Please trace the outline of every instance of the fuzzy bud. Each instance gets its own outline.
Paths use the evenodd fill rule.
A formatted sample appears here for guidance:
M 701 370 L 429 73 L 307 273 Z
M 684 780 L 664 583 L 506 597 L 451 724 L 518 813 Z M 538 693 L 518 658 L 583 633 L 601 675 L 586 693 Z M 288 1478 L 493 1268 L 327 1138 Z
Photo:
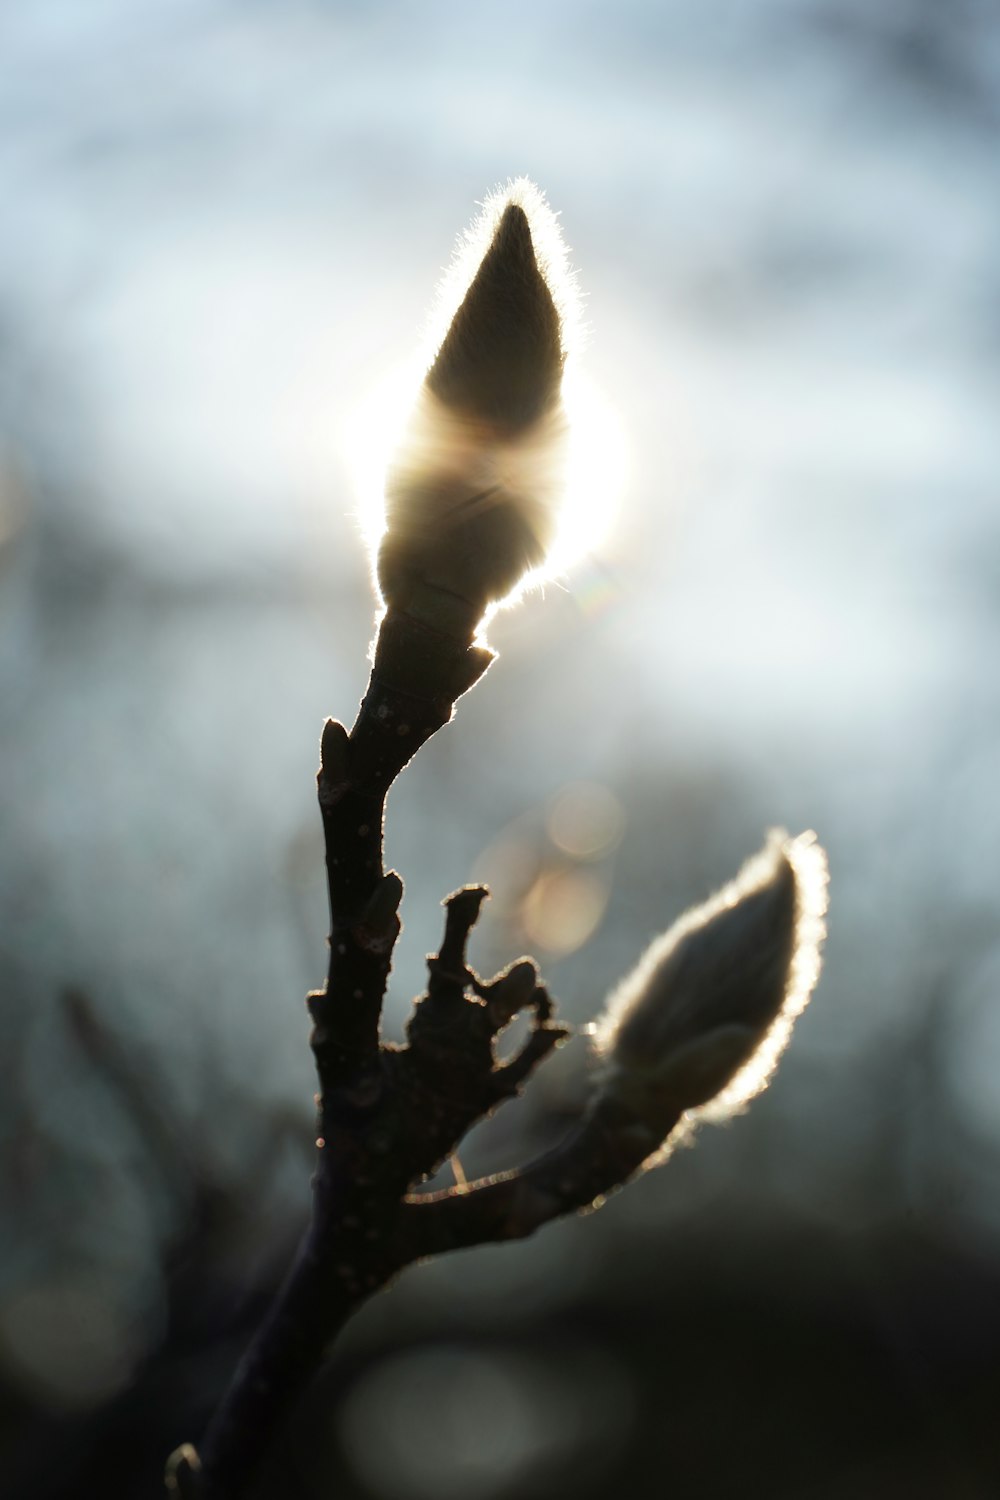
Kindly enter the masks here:
M 553 535 L 561 486 L 566 433 L 561 388 L 566 353 L 564 304 L 571 281 L 564 269 L 565 254 L 554 218 L 537 189 L 522 180 L 488 204 L 477 231 L 491 230 L 489 241 L 420 389 L 418 401 L 389 467 L 386 484 L 386 527 L 377 559 L 378 582 L 386 605 L 421 615 L 434 624 L 448 612 L 436 595 L 460 600 L 473 621 L 514 590 L 526 573 L 542 562 Z M 547 243 L 548 259 L 539 253 L 536 232 Z
M 792 840 L 774 833 L 765 848 L 743 868 L 738 877 L 706 903 L 688 912 L 650 946 L 638 965 L 613 996 L 598 1029 L 598 1044 L 605 1063 L 604 1093 L 631 1112 L 654 1135 L 666 1133 L 683 1111 L 701 1110 L 714 1101 L 711 1114 L 727 1114 L 765 1087 L 791 1032 L 792 1024 L 807 1002 L 818 978 L 827 882 L 826 855 L 810 833 Z

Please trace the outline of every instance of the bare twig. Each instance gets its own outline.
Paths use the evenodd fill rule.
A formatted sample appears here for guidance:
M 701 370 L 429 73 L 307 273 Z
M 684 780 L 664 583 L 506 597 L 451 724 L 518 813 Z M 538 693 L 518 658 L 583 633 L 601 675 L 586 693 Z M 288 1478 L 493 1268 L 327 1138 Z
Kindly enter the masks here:
M 429 990 L 414 1012 L 405 1049 L 379 1044 L 379 1017 L 399 923 L 402 881 L 382 868 L 382 828 L 385 798 L 394 778 L 419 747 L 450 718 L 454 699 L 484 673 L 493 656 L 467 639 L 440 633 L 395 612 L 382 621 L 369 689 L 350 737 L 334 720 L 324 727 L 318 787 L 325 836 L 331 914 L 330 965 L 326 988 L 308 997 L 320 1090 L 312 1223 L 275 1305 L 253 1342 L 205 1437 L 199 1457 L 190 1447 L 174 1456 L 171 1481 L 178 1492 L 239 1496 L 283 1416 L 314 1373 L 328 1344 L 351 1312 L 421 1252 L 404 1230 L 406 1195 L 450 1155 L 472 1125 L 518 1091 L 534 1068 L 568 1033 L 551 1022 L 551 1005 L 531 961 L 522 961 L 486 984 L 466 966 L 466 941 L 487 891 L 468 888 L 449 898 L 441 951 L 429 961 Z M 535 1023 L 521 1052 L 501 1066 L 492 1045 L 499 1031 L 522 1009 L 534 1010 Z
M 469 886 L 447 898 L 444 935 L 400 1048 L 380 1042 L 380 1016 L 400 920 L 403 880 L 382 866 L 386 794 L 407 762 L 451 717 L 457 698 L 481 678 L 493 658 L 474 638 L 484 612 L 541 556 L 552 523 L 524 478 L 524 452 L 558 447 L 564 344 L 555 302 L 535 260 L 528 218 L 519 202 L 500 209 L 492 243 L 426 379 L 413 427 L 389 474 L 387 532 L 379 552 L 379 578 L 387 609 L 379 628 L 370 683 L 352 732 L 330 719 L 323 728 L 318 790 L 324 829 L 331 923 L 328 982 L 308 999 L 320 1087 L 312 1221 L 283 1288 L 245 1356 L 197 1454 L 188 1444 L 172 1457 L 167 1484 L 175 1493 L 234 1500 L 244 1494 L 273 1435 L 351 1312 L 413 1260 L 459 1247 L 523 1237 L 554 1218 L 596 1205 L 665 1150 L 692 1115 L 724 1091 L 749 1095 L 762 1085 L 816 979 L 823 859 L 817 845 L 778 838 L 717 898 L 687 915 L 654 944 L 610 1005 L 601 1032 L 603 1069 L 586 1115 L 561 1145 L 520 1170 L 457 1186 L 439 1194 L 419 1191 L 475 1124 L 517 1092 L 566 1035 L 532 960 L 521 958 L 488 982 L 468 967 L 467 944 L 487 890 Z M 498 1060 L 494 1046 L 502 1028 L 523 1011 L 532 1014 L 527 1040 L 508 1062 Z

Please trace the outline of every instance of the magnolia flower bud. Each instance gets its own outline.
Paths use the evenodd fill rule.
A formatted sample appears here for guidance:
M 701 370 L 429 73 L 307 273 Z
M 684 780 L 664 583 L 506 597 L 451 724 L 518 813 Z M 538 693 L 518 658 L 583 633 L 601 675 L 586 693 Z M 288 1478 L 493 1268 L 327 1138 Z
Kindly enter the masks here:
M 792 840 L 777 832 L 733 881 L 702 906 L 692 909 L 654 942 L 611 999 L 598 1029 L 598 1044 L 605 1063 L 604 1095 L 623 1106 L 660 1140 L 681 1113 L 713 1104 L 712 1114 L 726 1114 L 766 1086 L 797 1017 L 806 1004 L 818 978 L 828 871 L 824 852 L 811 833 Z
M 377 556 L 378 582 L 387 605 L 433 619 L 446 612 L 437 595 L 461 601 L 473 622 L 516 587 L 526 572 L 541 563 L 554 531 L 566 426 L 560 393 L 565 357 L 565 320 L 548 277 L 562 269 L 561 299 L 571 283 L 563 268 L 565 256 L 553 215 L 536 189 L 522 180 L 485 208 L 492 237 L 425 378 L 415 408 L 389 468 L 386 485 L 386 530 Z M 549 259 L 540 264 L 534 229 L 549 243 Z

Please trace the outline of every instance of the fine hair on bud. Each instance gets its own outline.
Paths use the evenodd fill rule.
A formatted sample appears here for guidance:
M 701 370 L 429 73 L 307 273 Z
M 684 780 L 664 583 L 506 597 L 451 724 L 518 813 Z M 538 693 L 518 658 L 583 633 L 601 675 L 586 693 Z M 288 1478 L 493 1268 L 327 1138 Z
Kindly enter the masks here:
M 818 977 L 826 906 L 827 867 L 825 853 L 811 833 L 792 839 L 777 831 L 736 878 L 705 903 L 689 911 L 651 945 L 635 969 L 612 996 L 598 1028 L 597 1041 L 604 1065 L 603 1092 L 629 1109 L 650 1131 L 668 1130 L 681 1112 L 697 1111 L 699 1117 L 722 1118 L 767 1086 L 797 1016 L 807 1003 Z
M 566 422 L 561 396 L 563 372 L 575 321 L 575 294 L 556 220 L 538 189 L 522 178 L 487 200 L 482 214 L 465 238 L 441 294 L 450 316 L 388 469 L 385 492 L 385 528 L 377 558 L 378 584 L 387 606 L 434 618 L 437 594 L 464 601 L 475 620 L 517 588 L 527 573 L 541 565 L 554 535 L 565 466 Z
M 427 392 L 449 410 L 490 428 L 497 436 L 516 437 L 548 414 L 558 400 L 564 362 L 559 315 L 549 287 L 537 263 L 528 216 L 521 204 L 510 199 L 503 209 L 488 248 L 425 379 Z

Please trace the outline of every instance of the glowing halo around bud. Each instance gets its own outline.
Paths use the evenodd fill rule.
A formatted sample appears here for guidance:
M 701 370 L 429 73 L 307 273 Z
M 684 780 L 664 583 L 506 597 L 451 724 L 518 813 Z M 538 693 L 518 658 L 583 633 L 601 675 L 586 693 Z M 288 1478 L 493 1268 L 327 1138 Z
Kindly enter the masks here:
M 614 519 L 625 482 L 626 448 L 621 421 L 576 363 L 581 341 L 580 299 L 556 216 L 536 186 L 521 177 L 489 196 L 472 226 L 461 235 L 428 320 L 422 356 L 398 365 L 350 413 L 342 437 L 354 488 L 356 508 L 382 595 L 398 606 L 417 576 L 434 577 L 436 586 L 479 601 L 484 619 L 531 587 L 558 576 L 600 545 Z M 456 573 L 459 543 L 448 541 L 449 517 L 464 518 L 469 502 L 487 499 L 496 490 L 497 521 L 474 519 L 480 551 L 464 554 Z M 502 514 L 523 530 L 517 542 Z M 523 544 L 526 552 L 520 569 L 515 554 Z
M 569 423 L 563 499 L 559 502 L 555 536 L 543 565 L 529 572 L 506 602 L 514 602 L 528 589 L 565 574 L 584 557 L 597 551 L 612 529 L 628 479 L 628 450 L 624 427 L 614 407 L 575 362 L 570 362 L 563 378 L 562 395 Z M 385 526 L 385 476 L 410 413 L 425 370 L 420 359 L 411 358 L 394 366 L 356 403 L 343 424 L 339 443 L 348 469 L 354 503 L 353 509 L 373 564 Z
M 443 342 L 452 321 L 492 241 L 505 209 L 512 203 L 523 208 L 529 221 L 535 259 L 554 301 L 559 318 L 562 349 L 571 358 L 579 353 L 584 340 L 580 293 L 556 213 L 551 208 L 543 192 L 529 179 L 522 176 L 500 185 L 481 202 L 479 214 L 457 238 L 450 262 L 440 279 L 425 327 L 423 351 L 426 365 L 430 365 Z
M 584 557 L 597 550 L 613 528 L 628 480 L 628 450 L 624 426 L 615 408 L 591 379 L 571 360 L 563 377 L 562 396 L 569 424 L 564 493 L 559 504 L 556 533 L 544 565 L 530 574 L 527 583 L 538 582 L 563 574 Z
M 702 904 L 689 910 L 654 941 L 611 996 L 595 1033 L 598 1054 L 604 1065 L 604 1092 L 661 1141 L 645 1164 L 661 1161 L 677 1142 L 676 1122 L 727 1119 L 768 1085 L 798 1017 L 810 999 L 819 975 L 827 899 L 827 854 L 810 831 L 793 838 L 775 829 L 762 850 L 724 887 Z
M 373 565 L 385 527 L 385 480 L 390 460 L 397 446 L 425 371 L 421 360 L 412 356 L 393 365 L 347 411 L 341 430 L 339 443 L 349 475 L 353 501 L 353 511 Z

